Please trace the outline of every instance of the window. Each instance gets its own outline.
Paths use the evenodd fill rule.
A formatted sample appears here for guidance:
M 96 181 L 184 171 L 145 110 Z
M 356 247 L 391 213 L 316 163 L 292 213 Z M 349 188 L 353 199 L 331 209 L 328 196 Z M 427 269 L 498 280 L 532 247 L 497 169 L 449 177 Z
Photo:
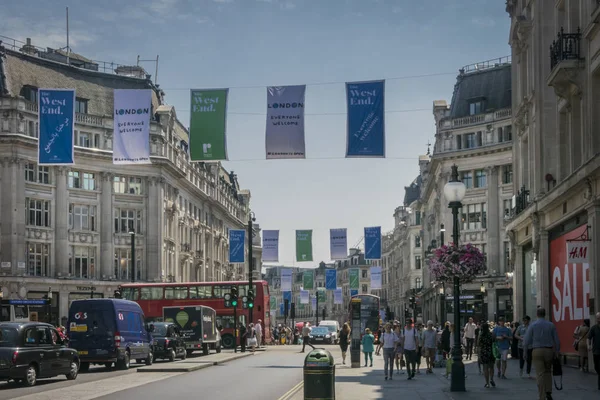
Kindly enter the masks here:
M 211 298 L 212 296 L 212 291 L 210 286 L 197 286 L 195 287 L 190 287 L 189 290 L 190 294 L 190 298 L 195 299 L 202 299 Z
M 484 110 L 483 105 L 483 101 L 477 101 L 475 102 L 471 102 L 469 105 L 469 113 L 470 115 L 474 115 L 481 114 L 483 111 Z
M 114 193 L 129 194 L 133 194 L 138 195 L 142 194 L 142 179 L 137 177 L 133 177 L 115 176 L 113 182 Z
M 86 231 L 96 231 L 95 220 L 96 206 L 87 205 L 69 204 L 69 228 L 77 231 L 81 230 Z
M 463 172 L 462 175 L 462 181 L 467 189 L 473 188 L 473 175 L 471 171 L 467 171 L 469 172 Z
M 476 170 L 475 173 L 475 184 L 477 188 L 485 188 L 486 186 L 486 174 L 484 170 Z
M 26 85 L 22 87 L 20 95 L 26 100 L 37 104 L 38 102 L 38 88 L 33 86 Z
M 474 230 L 479 229 L 486 228 L 487 208 L 486 202 L 481 204 L 471 204 L 463 206 L 463 210 L 462 219 L 463 225 L 462 230 Z
M 415 288 L 417 289 L 421 289 L 422 287 L 422 283 L 421 278 L 417 278 L 419 277 L 415 278 Z
M 513 182 L 513 166 L 510 164 L 503 166 L 503 184 L 509 184 Z
M 78 144 L 80 147 L 84 147 L 88 148 L 92 147 L 93 139 L 91 134 L 86 132 L 79 132 L 78 137 Z
M 42 277 L 50 275 L 50 244 L 30 242 L 27 245 L 27 274 L 33 276 L 40 276 Z
M 499 142 L 507 142 L 512 140 L 512 125 L 502 127 L 498 128 L 498 138 Z
M 140 297 L 141 300 L 159 300 L 163 299 L 163 288 L 161 287 L 143 287 L 139 289 L 141 290 Z
M 133 231 L 136 233 L 141 233 L 141 210 L 121 209 L 117 209 L 114 211 L 115 225 L 115 233 L 129 233 Z
M 68 182 L 69 188 L 73 189 L 94 190 L 96 189 L 95 180 L 95 175 L 94 173 L 75 171 L 69 171 L 68 176 Z
M 129 184 L 128 188 L 129 194 L 134 194 L 138 195 L 141 194 L 141 178 L 134 177 L 130 177 L 129 180 Z
M 114 272 L 116 280 L 131 280 L 131 252 L 129 248 L 116 248 L 114 255 Z M 137 249 L 136 254 L 136 279 L 141 280 L 142 273 L 141 269 L 142 265 L 141 260 L 141 253 L 144 249 Z
M 421 256 L 415 256 L 415 269 L 421 269 L 422 267 Z
M 362 292 L 363 294 L 368 293 L 368 285 L 364 284 L 362 286 Z
M 364 279 L 368 278 L 368 271 L 366 269 L 362 269 L 361 272 L 363 280 Z
M 475 134 L 476 133 L 469 133 L 464 135 L 466 140 L 465 141 L 465 148 L 467 149 L 477 147 L 477 138 Z
M 94 247 L 73 246 L 71 252 L 69 260 L 69 272 L 73 278 L 95 279 L 95 264 L 96 248 Z
M 421 246 L 421 237 L 419 236 L 415 236 L 415 246 L 416 248 L 420 248 Z
M 27 208 L 26 213 L 26 224 L 30 226 L 50 227 L 50 200 L 41 200 L 26 198 L 26 205 Z
M 80 113 L 87 114 L 88 112 L 88 100 L 86 99 L 78 98 L 77 96 L 75 103 L 75 112 Z
M 165 290 L 165 299 L 187 299 L 188 297 L 188 288 L 186 287 L 166 287 Z
M 421 225 L 421 213 L 420 211 L 416 211 L 415 215 L 416 221 L 416 225 Z
M 51 183 L 50 182 L 50 176 L 49 167 L 45 166 L 38 166 L 34 163 L 27 163 L 25 167 L 25 180 L 28 182 L 47 184 Z

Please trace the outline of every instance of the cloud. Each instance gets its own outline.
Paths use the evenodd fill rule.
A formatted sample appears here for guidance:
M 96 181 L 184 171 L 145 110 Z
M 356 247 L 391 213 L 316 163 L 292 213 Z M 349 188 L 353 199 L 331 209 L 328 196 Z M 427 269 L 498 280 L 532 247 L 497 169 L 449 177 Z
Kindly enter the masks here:
M 281 9 L 287 10 L 291 10 L 296 8 L 296 4 L 290 1 L 286 1 L 286 2 L 281 4 Z
M 402 7 L 396 6 L 392 8 L 392 12 L 395 14 L 400 13 L 403 11 Z
M 41 47 L 62 48 L 66 46 L 66 28 L 63 21 L 53 22 L 49 18 L 44 25 L 34 24 L 30 23 L 30 17 L 9 17 L 3 19 L 4 27 L 4 31 L 6 35 L 20 41 L 24 42 L 26 38 L 31 38 L 33 46 Z M 69 32 L 69 45 L 73 48 L 91 43 L 95 41 L 97 37 L 88 31 L 79 29 L 72 25 Z
M 473 25 L 483 28 L 490 28 L 495 26 L 497 22 L 493 19 L 489 17 L 473 17 L 471 21 Z
M 154 0 L 150 2 L 149 6 L 150 10 L 151 10 L 156 13 L 162 13 L 167 12 L 173 9 L 177 4 L 179 0 Z

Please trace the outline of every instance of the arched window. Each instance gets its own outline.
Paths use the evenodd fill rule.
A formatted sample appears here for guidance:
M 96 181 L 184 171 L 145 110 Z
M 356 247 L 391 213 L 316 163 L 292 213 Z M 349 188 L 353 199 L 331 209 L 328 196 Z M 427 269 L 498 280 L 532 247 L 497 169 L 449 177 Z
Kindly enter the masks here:
M 421 278 L 416 278 L 415 281 L 415 286 L 417 289 L 421 289 L 421 285 L 422 283 Z

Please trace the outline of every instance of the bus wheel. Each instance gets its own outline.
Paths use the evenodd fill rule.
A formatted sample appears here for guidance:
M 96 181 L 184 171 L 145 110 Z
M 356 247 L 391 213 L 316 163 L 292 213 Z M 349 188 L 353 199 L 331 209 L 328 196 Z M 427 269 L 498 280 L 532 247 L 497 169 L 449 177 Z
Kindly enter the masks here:
M 227 349 L 234 349 L 235 345 L 235 338 L 230 334 L 226 334 L 222 336 L 221 340 L 222 342 L 222 346 Z

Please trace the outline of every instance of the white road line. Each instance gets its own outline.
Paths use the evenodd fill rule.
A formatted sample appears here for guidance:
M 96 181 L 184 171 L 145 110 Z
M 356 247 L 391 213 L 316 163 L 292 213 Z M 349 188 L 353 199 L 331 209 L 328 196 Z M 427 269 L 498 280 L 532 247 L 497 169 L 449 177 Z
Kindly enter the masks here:
M 136 374 L 129 374 L 118 377 L 113 377 L 91 382 L 73 385 L 69 387 L 61 388 L 19 397 L 11 400 L 54 400 L 58 399 L 65 400 L 91 400 L 120 391 L 129 389 L 150 383 L 174 377 L 183 373 L 148 373 L 146 374 L 138 373 Z

